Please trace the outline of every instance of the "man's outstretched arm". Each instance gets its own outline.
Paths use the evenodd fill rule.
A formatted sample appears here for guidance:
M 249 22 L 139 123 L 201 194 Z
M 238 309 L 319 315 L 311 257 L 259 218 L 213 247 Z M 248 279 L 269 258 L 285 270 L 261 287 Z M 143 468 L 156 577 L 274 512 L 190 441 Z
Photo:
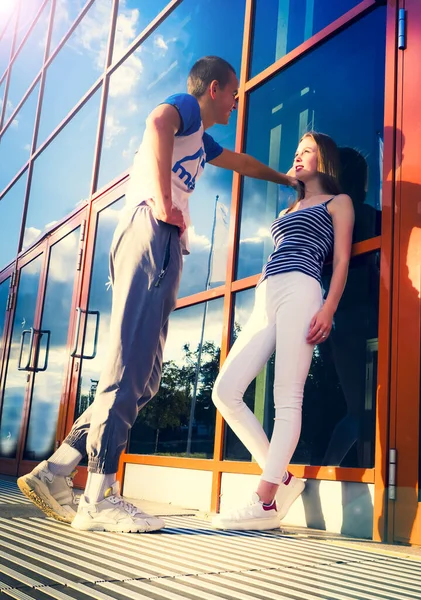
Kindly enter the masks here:
M 249 155 L 244 153 L 239 153 L 224 149 L 222 153 L 214 159 L 210 161 L 210 164 L 226 169 L 238 172 L 242 175 L 251 177 L 293 187 L 297 189 L 299 185 L 296 179 L 287 175 L 278 172 Z

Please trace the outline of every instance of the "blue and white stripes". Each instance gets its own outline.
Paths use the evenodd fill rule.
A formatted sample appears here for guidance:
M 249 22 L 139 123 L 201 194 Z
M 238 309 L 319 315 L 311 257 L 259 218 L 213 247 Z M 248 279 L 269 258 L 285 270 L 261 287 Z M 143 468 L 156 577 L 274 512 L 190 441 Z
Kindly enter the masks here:
M 275 247 L 264 268 L 259 283 L 269 276 L 286 272 L 299 271 L 312 277 L 321 283 L 321 275 L 324 262 L 333 248 L 334 238 L 333 224 L 331 216 L 327 208 L 329 201 L 285 214 L 274 221 L 271 228 L 271 232 Z

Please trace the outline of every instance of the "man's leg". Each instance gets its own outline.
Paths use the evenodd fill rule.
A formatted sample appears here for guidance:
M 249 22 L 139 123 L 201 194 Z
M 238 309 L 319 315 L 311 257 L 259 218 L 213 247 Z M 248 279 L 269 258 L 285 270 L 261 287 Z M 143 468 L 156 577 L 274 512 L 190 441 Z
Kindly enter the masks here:
M 175 303 L 181 270 L 181 260 L 178 230 L 171 226 L 158 222 L 152 217 L 148 208 L 140 207 L 133 213 L 126 213 L 116 230 L 111 251 L 110 264 L 111 277 L 114 287 L 112 316 L 110 354 L 102 372 L 109 374 L 113 371 L 109 367 L 115 355 L 116 345 L 120 350 L 120 356 L 123 357 L 124 343 L 118 339 L 115 345 L 116 315 L 116 306 L 125 308 L 133 299 L 133 289 L 137 298 L 144 292 L 144 296 L 150 296 L 155 309 L 160 308 L 157 312 L 161 323 L 154 328 L 146 327 L 146 342 L 141 338 L 141 347 L 137 353 L 142 369 L 134 369 L 139 378 L 134 377 L 132 406 L 136 407 L 132 416 L 131 426 L 139 408 L 147 403 L 157 392 L 160 380 L 163 350 L 168 326 L 168 317 Z M 47 476 L 46 484 L 50 485 L 49 481 L 53 472 L 57 480 L 70 484 L 67 477 L 86 453 L 86 445 L 96 401 L 77 420 L 60 448 L 44 465 Z M 70 515 L 57 514 L 59 509 L 51 498 L 43 498 L 37 505 L 51 516 L 70 523 L 75 514 L 73 509 Z M 155 356 L 153 347 L 150 343 L 154 336 L 157 341 Z M 128 288 L 126 304 L 120 295 Z M 145 288 L 139 294 L 135 292 L 143 282 Z M 137 267 L 144 268 L 143 279 L 139 275 Z M 46 499 L 54 504 L 53 510 L 43 501 Z M 152 316 L 150 310 L 145 316 L 147 322 Z M 146 364 L 153 364 L 150 375 Z M 110 478 L 104 484 L 114 481 L 115 474 Z M 133 275 L 133 282 L 127 280 L 127 275 Z M 128 365 L 133 372 L 133 361 L 129 361 Z M 31 490 L 31 499 L 35 501 L 33 490 Z M 125 444 L 124 442 L 118 452 L 118 457 Z M 132 242 L 136 248 L 129 249 Z M 37 475 L 34 482 L 39 483 Z M 104 488 L 102 480 L 100 491 Z M 120 297 L 116 298 L 118 292 Z
M 120 455 L 127 443 L 128 433 L 136 418 L 139 409 L 157 390 L 161 371 L 163 346 L 165 342 L 169 315 L 175 306 L 182 264 L 181 249 L 177 228 L 155 220 L 147 206 L 141 206 L 115 234 L 112 251 L 112 271 L 114 275 L 113 296 L 108 357 L 103 368 L 92 410 L 91 420 L 87 436 L 87 448 L 89 471 L 88 482 L 73 526 L 80 529 L 97 528 L 98 518 L 93 524 L 91 516 L 95 511 L 104 513 L 112 499 L 119 498 L 115 482 Z M 100 521 L 109 530 L 124 530 L 120 529 L 110 529 L 111 524 Z

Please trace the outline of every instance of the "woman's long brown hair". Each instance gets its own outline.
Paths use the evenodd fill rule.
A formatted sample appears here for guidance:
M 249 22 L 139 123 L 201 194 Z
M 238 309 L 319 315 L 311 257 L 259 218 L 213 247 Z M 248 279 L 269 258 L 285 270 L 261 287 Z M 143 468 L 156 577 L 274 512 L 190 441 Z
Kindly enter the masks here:
M 318 155 L 317 168 L 319 176 L 319 180 L 324 193 L 326 194 L 337 195 L 341 193 L 341 189 L 339 184 L 340 166 L 340 159 L 337 145 L 331 137 L 325 134 L 313 131 L 310 131 L 302 136 L 299 143 L 308 137 L 316 143 L 318 150 Z M 295 207 L 301 197 L 298 197 L 289 208 L 288 212 Z

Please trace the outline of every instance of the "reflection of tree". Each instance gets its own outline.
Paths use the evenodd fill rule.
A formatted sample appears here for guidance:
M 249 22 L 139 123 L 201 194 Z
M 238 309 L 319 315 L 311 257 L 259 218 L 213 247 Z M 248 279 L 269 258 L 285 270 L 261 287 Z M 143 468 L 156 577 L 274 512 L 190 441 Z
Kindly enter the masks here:
M 220 349 L 214 342 L 204 342 L 201 349 L 199 343 L 194 351 L 189 344 L 184 344 L 182 360 L 177 364 L 173 360 L 164 362 L 160 388 L 155 398 L 141 410 L 131 432 L 130 441 L 130 451 L 150 454 L 155 452 L 186 455 L 188 426 L 194 381 L 196 376 L 196 367 L 200 351 L 201 359 L 196 398 L 196 403 L 192 427 L 193 434 L 192 445 L 192 454 L 212 455 L 215 417 L 215 411 L 211 396 L 213 385 L 219 369 Z M 152 432 L 154 437 L 152 442 Z
M 174 361 L 169 361 L 163 364 L 162 378 L 160 388 L 157 395 L 154 400 L 146 405 L 140 414 L 140 419 L 149 427 L 156 430 L 154 453 L 157 453 L 158 449 L 160 430 L 168 428 L 176 428 L 187 423 L 187 419 L 189 412 L 189 402 L 186 392 L 186 388 L 183 384 L 183 375 L 178 368 Z

